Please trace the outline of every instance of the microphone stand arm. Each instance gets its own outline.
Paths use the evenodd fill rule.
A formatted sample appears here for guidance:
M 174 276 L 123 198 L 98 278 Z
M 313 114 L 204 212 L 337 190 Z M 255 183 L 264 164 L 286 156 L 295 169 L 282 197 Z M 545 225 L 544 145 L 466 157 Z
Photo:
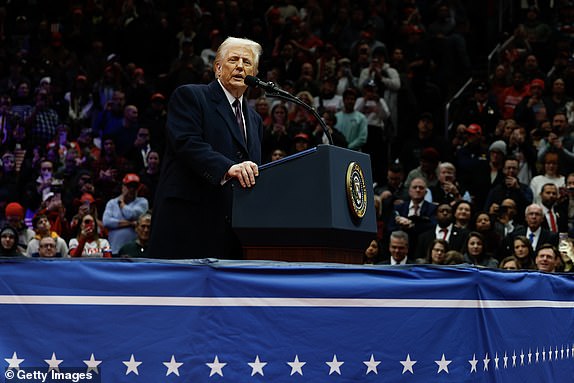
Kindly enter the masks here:
M 292 102 L 298 105 L 303 107 L 307 110 L 310 111 L 322 127 L 324 133 L 327 137 L 329 144 L 333 146 L 333 140 L 328 128 L 324 121 L 314 108 L 293 95 L 276 92 L 270 92 L 266 90 L 266 94 L 267 96 L 279 98 L 289 102 Z

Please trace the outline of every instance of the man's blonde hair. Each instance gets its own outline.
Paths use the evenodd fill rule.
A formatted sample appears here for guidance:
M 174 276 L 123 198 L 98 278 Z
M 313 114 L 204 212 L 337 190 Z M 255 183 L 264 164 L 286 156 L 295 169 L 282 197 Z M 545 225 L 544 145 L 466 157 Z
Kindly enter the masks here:
M 227 55 L 229 50 L 233 47 L 239 46 L 248 48 L 251 52 L 254 60 L 255 73 L 257 73 L 258 63 L 259 65 L 259 59 L 262 53 L 262 48 L 260 44 L 252 40 L 244 38 L 228 37 L 223 42 L 219 47 L 217 51 L 216 56 L 214 60 L 213 67 L 214 72 L 216 72 L 216 64 L 222 61 Z

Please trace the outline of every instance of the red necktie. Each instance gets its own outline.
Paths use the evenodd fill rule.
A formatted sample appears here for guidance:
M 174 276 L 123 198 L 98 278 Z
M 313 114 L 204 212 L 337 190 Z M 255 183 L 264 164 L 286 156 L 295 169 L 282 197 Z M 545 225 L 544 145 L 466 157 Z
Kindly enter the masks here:
M 557 229 L 555 217 L 552 210 L 550 208 L 549 213 L 550 223 L 551 229 L 553 232 L 557 232 L 558 231 Z
M 442 239 L 446 241 L 447 239 L 448 229 L 444 228 L 442 229 L 441 230 L 442 234 L 443 232 L 443 237 Z

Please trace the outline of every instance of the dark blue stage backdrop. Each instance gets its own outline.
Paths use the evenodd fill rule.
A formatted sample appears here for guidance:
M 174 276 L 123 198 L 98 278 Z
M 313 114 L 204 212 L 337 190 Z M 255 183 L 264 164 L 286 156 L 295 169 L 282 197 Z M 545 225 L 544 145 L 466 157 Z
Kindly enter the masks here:
M 471 268 L 434 268 L 418 266 L 404 268 L 309 264 L 194 262 L 189 263 L 27 259 L 20 261 L 4 260 L 0 266 L 0 299 L 2 322 L 0 329 L 0 354 L 5 368 L 57 370 L 73 368 L 98 374 L 102 382 L 412 382 L 574 382 L 574 282 L 572 277 L 531 272 L 509 272 Z

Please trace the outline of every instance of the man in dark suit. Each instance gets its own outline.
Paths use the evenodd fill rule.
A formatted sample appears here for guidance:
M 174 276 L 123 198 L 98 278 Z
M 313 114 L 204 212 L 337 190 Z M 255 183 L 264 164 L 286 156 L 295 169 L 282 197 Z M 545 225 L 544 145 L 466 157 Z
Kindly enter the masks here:
M 436 214 L 437 223 L 434 228 L 424 232 L 418 237 L 417 250 L 417 258 L 423 259 L 426 257 L 428 249 L 434 239 L 443 239 L 447 241 L 449 245 L 449 250 L 456 250 L 462 252 L 468 233 L 467 229 L 458 228 L 453 225 L 453 215 L 452 208 L 447 202 L 438 206 Z
M 203 258 L 207 257 L 241 259 L 241 246 L 231 226 L 232 187 L 235 179 L 241 187 L 252 187 L 258 174 L 258 165 L 261 161 L 261 145 L 263 130 L 262 118 L 252 109 L 248 107 L 243 95 L 247 87 L 243 80 L 248 75 L 256 75 L 262 47 L 254 41 L 229 37 L 218 48 L 213 67 L 217 80 L 207 85 L 183 85 L 175 90 L 169 102 L 167 124 L 167 141 L 161 174 L 156 196 L 149 253 L 152 258 Z
M 384 261 L 380 264 L 395 265 L 400 265 L 413 264 L 415 263 L 413 259 L 410 254 L 409 247 L 409 237 L 407 233 L 403 231 L 398 230 L 391 233 L 389 241 L 389 245 L 388 249 L 389 257 Z
M 436 220 L 436 205 L 435 205 L 424 200 L 427 188 L 425 180 L 421 178 L 414 178 L 409 186 L 409 200 L 402 203 L 395 207 L 395 220 L 390 222 L 389 231 L 402 230 L 408 234 L 410 239 L 409 243 L 412 253 L 416 255 L 416 240 L 420 234 L 434 227 Z
M 543 209 L 539 204 L 531 204 L 525 209 L 526 222 L 526 226 L 521 226 L 517 228 L 509 235 L 504 240 L 503 247 L 505 252 L 502 256 L 507 256 L 512 254 L 512 245 L 516 236 L 526 236 L 530 241 L 534 250 L 536 251 L 545 244 L 550 244 L 557 247 L 559 240 L 559 234 L 544 228 L 543 224 L 545 220 Z

